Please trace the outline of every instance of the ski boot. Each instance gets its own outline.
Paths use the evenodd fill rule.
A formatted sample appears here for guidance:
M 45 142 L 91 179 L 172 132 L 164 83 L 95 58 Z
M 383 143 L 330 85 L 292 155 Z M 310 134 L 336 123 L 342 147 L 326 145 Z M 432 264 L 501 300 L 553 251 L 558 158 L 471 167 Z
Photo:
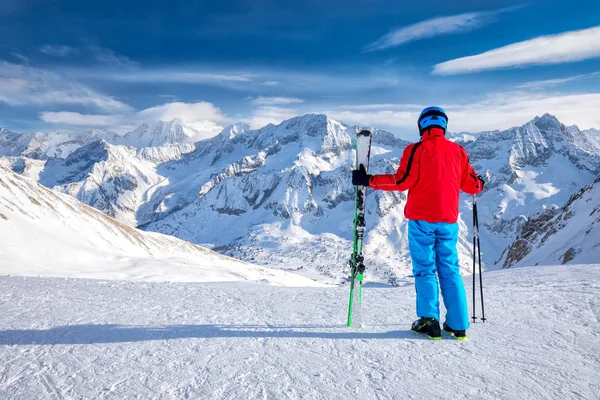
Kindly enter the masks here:
M 466 330 L 455 330 L 449 327 L 445 321 L 443 324 L 443 330 L 449 334 L 449 335 L 453 336 L 458 340 L 466 340 L 467 336 L 466 335 Z
M 441 332 L 440 328 L 439 323 L 435 318 L 427 317 L 421 317 L 412 324 L 411 331 L 420 334 L 427 334 L 430 339 L 437 340 L 441 340 Z

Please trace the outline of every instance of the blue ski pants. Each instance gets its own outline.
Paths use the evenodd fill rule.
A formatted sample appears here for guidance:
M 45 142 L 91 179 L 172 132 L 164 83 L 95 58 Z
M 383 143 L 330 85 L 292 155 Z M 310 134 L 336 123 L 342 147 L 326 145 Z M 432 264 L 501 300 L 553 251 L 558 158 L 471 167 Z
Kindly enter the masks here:
M 457 245 L 458 239 L 458 223 L 430 223 L 419 220 L 410 220 L 408 226 L 408 236 L 413 268 L 413 274 L 415 278 L 417 317 L 432 317 L 440 321 L 439 300 L 438 277 L 444 304 L 447 310 L 446 321 L 449 327 L 455 330 L 469 329 L 468 308 L 464 284 L 459 272 Z

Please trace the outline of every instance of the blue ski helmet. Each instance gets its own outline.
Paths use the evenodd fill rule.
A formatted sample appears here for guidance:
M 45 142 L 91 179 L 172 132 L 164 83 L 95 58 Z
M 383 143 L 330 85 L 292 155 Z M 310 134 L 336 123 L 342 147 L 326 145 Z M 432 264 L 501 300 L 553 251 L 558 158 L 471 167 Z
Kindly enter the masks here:
M 418 120 L 418 128 L 421 135 L 428 129 L 433 127 L 437 127 L 442 128 L 446 133 L 448 118 L 444 110 L 441 107 L 433 106 L 424 109 L 421 113 Z

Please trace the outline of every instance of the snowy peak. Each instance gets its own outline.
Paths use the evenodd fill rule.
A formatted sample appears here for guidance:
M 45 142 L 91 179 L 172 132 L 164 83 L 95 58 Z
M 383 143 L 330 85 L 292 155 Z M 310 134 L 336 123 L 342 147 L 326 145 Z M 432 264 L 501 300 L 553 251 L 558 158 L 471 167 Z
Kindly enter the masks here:
M 275 145 L 285 146 L 293 143 L 300 149 L 308 149 L 318 154 L 322 154 L 332 152 L 337 154 L 352 147 L 353 135 L 349 132 L 353 130 L 349 127 L 322 114 L 309 114 L 284 121 L 278 125 L 271 124 L 255 131 L 248 131 L 243 135 L 238 136 L 239 140 L 244 139 L 248 148 L 263 149 Z
M 228 126 L 224 128 L 222 132 L 219 133 L 218 137 L 222 140 L 231 140 L 238 136 L 250 130 L 250 126 L 246 123 L 242 122 L 239 122 Z
M 150 123 L 144 123 L 133 131 L 126 134 L 122 140 L 123 144 L 138 148 L 145 147 L 158 147 L 166 145 L 174 145 L 191 143 L 211 137 L 216 135 L 220 130 L 219 126 L 209 121 L 193 122 L 195 123 L 186 122 L 178 118 L 168 121 L 157 121 Z
M 502 160 L 508 155 L 508 168 L 512 170 L 519 170 L 532 167 L 537 168 L 547 166 L 555 156 L 565 158 L 572 164 L 593 174 L 600 172 L 600 146 L 596 146 L 576 127 L 567 127 L 561 123 L 553 115 L 545 114 L 541 117 L 536 117 L 525 125 L 498 132 L 489 132 L 476 135 L 475 140 L 464 144 L 472 158 L 476 160 Z
M 0 131 L 0 156 L 21 156 L 43 160 L 53 158 L 66 158 L 74 151 L 92 142 L 103 139 L 113 143 L 117 142 L 119 138 L 115 133 L 105 130 L 93 130 L 83 133 L 59 132 L 15 133 L 4 129 Z

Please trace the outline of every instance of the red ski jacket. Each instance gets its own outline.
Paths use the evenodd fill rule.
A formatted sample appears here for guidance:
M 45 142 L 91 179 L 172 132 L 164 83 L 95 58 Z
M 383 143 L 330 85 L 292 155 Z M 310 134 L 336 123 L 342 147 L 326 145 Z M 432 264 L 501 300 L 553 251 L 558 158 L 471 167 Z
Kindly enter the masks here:
M 421 220 L 432 223 L 440 222 L 451 223 L 456 223 L 458 219 L 459 191 L 461 190 L 469 194 L 476 194 L 482 191 L 482 184 L 469 161 L 466 151 L 459 145 L 447 140 L 442 129 L 438 128 L 433 128 L 423 134 L 420 142 L 414 143 L 406 147 L 401 158 L 400 165 L 395 174 L 372 175 L 369 182 L 370 187 L 377 190 L 396 191 L 402 191 L 409 190 L 407 203 L 405 209 L 405 218 L 412 220 Z

